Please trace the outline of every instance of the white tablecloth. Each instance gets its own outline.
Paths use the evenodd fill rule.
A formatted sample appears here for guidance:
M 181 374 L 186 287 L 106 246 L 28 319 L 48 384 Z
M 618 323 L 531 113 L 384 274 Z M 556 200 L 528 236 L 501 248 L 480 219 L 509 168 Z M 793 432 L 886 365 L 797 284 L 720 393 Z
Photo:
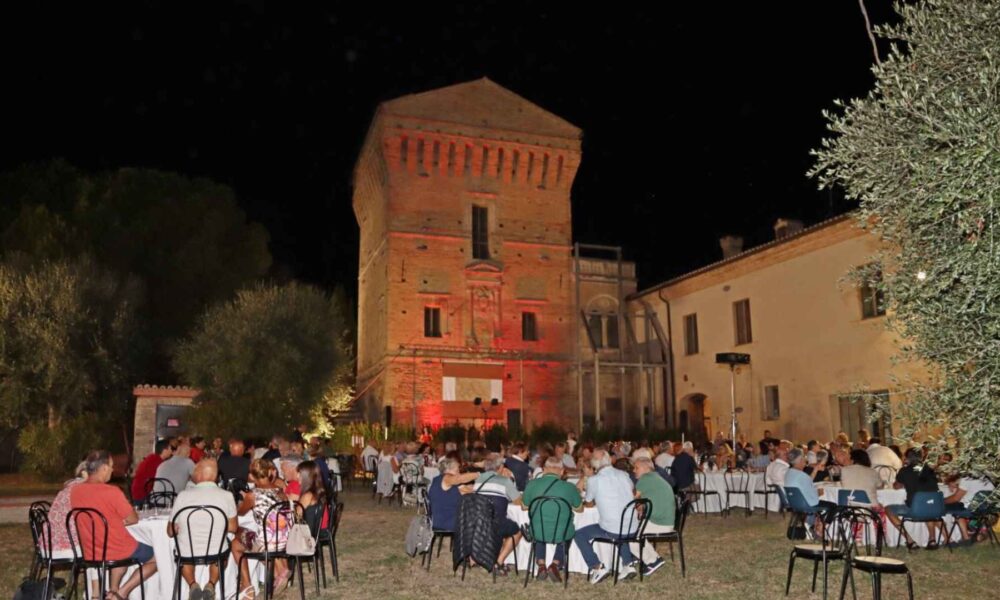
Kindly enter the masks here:
M 128 527 L 129 532 L 136 540 L 153 548 L 158 571 L 146 583 L 146 600 L 170 600 L 172 596 L 175 572 L 174 559 L 174 539 L 167 535 L 168 517 L 153 517 L 142 519 L 136 524 Z M 225 572 L 225 584 L 227 596 L 234 596 L 239 592 L 238 583 L 238 570 L 231 556 Z M 251 512 L 239 517 L 239 526 L 250 529 L 257 529 Z M 209 574 L 207 567 L 196 567 L 196 580 L 201 584 L 207 582 Z M 249 561 L 249 569 L 259 577 L 263 574 L 262 570 L 257 569 L 259 561 Z M 138 586 L 130 595 L 129 600 L 142 600 Z M 182 598 L 187 598 L 187 585 L 182 581 Z M 216 593 L 221 595 L 221 589 L 217 587 Z
M 720 512 L 731 504 L 732 508 L 746 508 L 746 497 L 741 494 L 729 497 L 727 502 L 725 474 L 721 471 L 704 473 L 704 490 L 709 491 L 716 491 L 718 495 L 704 496 L 699 494 L 692 506 L 694 512 Z M 765 474 L 761 472 L 754 472 L 750 473 L 732 473 L 734 489 L 741 489 L 740 481 L 744 478 L 749 478 L 746 488 L 749 493 L 750 501 L 754 509 L 765 508 L 765 495 L 753 493 L 764 489 L 763 484 Z M 767 496 L 767 510 L 777 512 L 780 508 L 780 500 L 777 495 L 772 494 Z M 695 481 L 702 480 L 700 476 Z
M 877 489 L 877 501 L 882 507 L 905 504 L 906 494 L 904 489 L 890 489 Z M 967 491 L 964 501 L 967 507 L 977 492 L 985 490 L 992 490 L 993 486 L 988 481 L 965 478 L 959 481 L 959 486 Z M 905 527 L 907 532 L 914 542 L 922 547 L 926 547 L 930 540 L 930 533 L 925 523 L 906 522 Z M 816 486 L 821 499 L 837 503 L 840 488 L 839 483 L 823 483 Z M 892 524 L 888 518 L 884 518 L 885 544 L 891 547 L 896 546 L 899 538 L 899 529 Z M 954 519 L 949 515 L 945 515 L 944 520 L 946 531 L 951 529 Z M 956 526 L 950 541 L 959 541 L 961 537 L 960 530 Z M 942 484 L 938 487 L 945 497 L 950 496 L 950 491 L 946 485 Z M 905 536 L 903 536 L 901 542 L 905 543 Z M 940 541 L 940 532 L 936 538 Z M 875 532 L 870 532 L 873 537 Z
M 578 513 L 574 513 L 574 526 L 577 531 L 585 526 L 598 523 L 599 517 L 597 507 L 589 507 Z M 576 573 L 587 574 L 588 567 L 575 543 L 570 546 L 569 557 L 569 570 Z M 528 511 L 517 505 L 511 504 L 508 508 L 507 516 L 521 526 L 529 523 Z M 529 543 L 522 538 L 517 547 L 517 565 L 519 569 L 527 568 L 529 554 L 531 550 Z M 593 546 L 602 563 L 606 565 L 610 564 L 614 548 L 609 544 L 602 544 L 598 543 Z M 547 545 L 546 564 L 550 563 L 554 555 L 555 545 Z M 514 563 L 514 557 L 512 552 L 506 561 L 509 565 Z

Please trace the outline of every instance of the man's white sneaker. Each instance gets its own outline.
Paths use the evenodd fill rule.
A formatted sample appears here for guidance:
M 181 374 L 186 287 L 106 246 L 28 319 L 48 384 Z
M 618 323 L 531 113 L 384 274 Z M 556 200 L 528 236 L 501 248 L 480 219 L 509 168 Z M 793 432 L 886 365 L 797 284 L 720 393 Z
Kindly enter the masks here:
M 625 566 L 619 570 L 617 581 L 623 581 L 628 580 L 634 578 L 637 574 L 637 570 L 630 566 Z
M 590 582 L 592 584 L 596 584 L 602 581 L 608 577 L 611 573 L 611 571 L 607 569 L 602 565 L 591 571 Z

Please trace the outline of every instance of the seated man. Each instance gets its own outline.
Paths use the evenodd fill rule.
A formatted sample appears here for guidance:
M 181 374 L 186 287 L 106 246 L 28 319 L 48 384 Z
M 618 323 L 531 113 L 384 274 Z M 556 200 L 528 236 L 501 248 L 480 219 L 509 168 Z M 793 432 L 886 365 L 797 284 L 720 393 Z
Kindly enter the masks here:
M 565 442 L 557 442 L 554 446 L 553 455 L 563 461 L 565 468 L 572 471 L 576 471 L 577 466 L 572 456 L 567 451 L 567 446 Z
M 633 461 L 635 474 L 637 478 L 635 486 L 636 490 L 635 497 L 649 499 L 652 503 L 652 511 L 645 529 L 645 534 L 672 533 L 675 527 L 676 506 L 674 493 L 672 487 L 657 473 L 653 462 L 646 458 L 640 458 Z M 643 575 L 648 577 L 665 563 L 657 553 L 650 542 L 643 547 L 642 561 L 645 567 Z M 633 553 L 638 551 L 640 546 L 636 543 L 632 543 L 630 549 Z
M 609 453 L 603 449 L 594 449 L 591 460 L 592 466 L 596 473 L 587 479 L 585 499 L 587 506 L 597 506 L 599 517 L 598 523 L 586 526 L 576 531 L 574 541 L 591 571 L 590 583 L 595 584 L 607 578 L 612 572 L 608 566 L 602 564 L 592 546 L 594 539 L 599 537 L 614 539 L 618 537 L 625 508 L 634 498 L 633 485 L 631 479 L 627 473 L 613 467 Z M 635 576 L 634 559 L 629 547 L 626 543 L 621 546 L 621 559 L 625 566 L 619 575 L 620 579 L 628 579 Z M 638 520 L 625 518 L 626 526 L 631 520 L 634 527 L 638 527 Z M 634 533 L 634 529 L 622 533 L 627 534 Z
M 505 466 L 511 471 L 514 476 L 515 483 L 518 489 L 523 492 L 531 475 L 532 470 L 527 461 L 529 453 L 525 442 L 516 442 L 511 447 L 510 454 L 505 461 Z
M 788 471 L 790 466 L 789 460 L 790 443 L 783 441 L 777 445 L 774 451 L 774 460 L 770 461 L 765 471 L 765 481 L 767 485 L 774 485 L 780 488 L 785 485 L 785 476 Z
M 898 471 L 893 487 L 897 489 L 905 488 L 906 496 L 905 505 L 886 505 L 886 515 L 895 527 L 901 528 L 901 517 L 906 516 L 910 512 L 916 492 L 938 492 L 938 484 L 936 475 L 932 468 L 926 464 L 921 466 L 922 458 L 920 450 L 916 448 L 910 448 L 905 455 L 905 465 Z M 926 525 L 930 533 L 928 548 L 932 549 L 937 547 L 936 541 L 937 523 L 927 522 Z M 904 528 L 903 532 L 907 546 L 911 548 L 917 546 L 908 533 Z
M 769 450 L 767 443 L 762 441 L 762 442 L 752 446 L 752 455 L 747 462 L 747 466 L 751 471 L 758 472 L 765 472 L 770 463 Z
M 564 462 L 553 455 L 547 459 L 541 476 L 528 482 L 523 497 L 524 510 L 528 510 L 533 500 L 543 497 L 552 497 L 564 499 L 570 508 L 578 512 L 583 510 L 582 500 L 579 492 L 575 486 L 563 480 Z M 562 503 L 552 502 L 543 502 L 538 515 L 530 515 L 532 535 L 537 539 L 554 539 L 565 531 L 567 536 L 574 536 L 573 514 L 564 510 Z M 546 543 L 536 541 L 534 550 L 537 564 L 536 578 L 542 580 L 550 578 L 556 583 L 563 581 L 559 566 L 566 560 L 564 544 L 557 544 L 552 563 L 546 567 Z
M 222 538 L 227 533 L 235 533 L 237 529 L 237 512 L 233 495 L 217 486 L 218 468 L 215 459 L 205 458 L 196 465 L 192 475 L 193 485 L 180 492 L 174 503 L 167 531 L 169 536 L 182 536 L 179 545 L 182 556 L 187 556 L 193 549 L 194 555 L 213 555 L 226 546 Z M 195 565 L 183 565 L 181 575 L 189 587 L 189 600 L 212 600 L 220 574 L 217 563 L 209 565 L 209 578 L 203 589 L 195 582 Z M 225 524 L 217 522 L 219 516 L 217 512 L 186 511 L 178 520 L 178 528 L 174 530 L 173 519 L 183 509 L 197 506 L 210 506 L 220 508 L 226 520 Z M 185 530 L 190 522 L 190 530 Z
M 190 481 L 190 477 L 194 469 L 194 463 L 189 457 L 191 447 L 186 442 L 179 444 L 172 456 L 161 463 L 156 470 L 156 478 L 165 479 L 171 482 L 174 491 L 178 493 L 185 489 Z
M 222 482 L 226 483 L 233 479 L 239 479 L 244 481 L 248 481 L 250 463 L 250 459 L 245 456 L 245 446 L 243 441 L 232 437 L 229 441 L 229 454 L 218 459 L 218 468 Z
M 669 440 L 664 442 L 660 446 L 660 453 L 655 457 L 655 461 L 656 466 L 662 469 L 666 469 L 671 467 L 674 460 L 673 447 L 672 443 Z
M 792 448 L 787 454 L 789 466 L 783 483 L 784 487 L 797 489 L 803 497 L 808 506 L 819 509 L 819 513 L 838 507 L 836 503 L 819 499 L 817 490 L 811 476 L 804 472 L 806 465 L 806 454 L 801 448 Z M 815 524 L 817 536 L 822 538 L 823 532 L 823 519 L 816 519 Z
M 495 520 L 494 526 L 504 540 L 497 561 L 496 570 L 497 574 L 504 575 L 509 574 L 509 568 L 504 564 L 507 556 L 512 552 L 514 545 L 520 541 L 521 534 L 517 523 L 507 517 L 507 510 L 509 503 L 521 504 L 521 494 L 517 489 L 509 470 L 503 466 L 503 457 L 495 453 L 489 453 L 483 461 L 483 471 L 475 480 L 475 492 L 489 496 L 493 500 Z
M 694 456 L 694 445 L 689 441 L 682 444 L 678 444 L 679 451 L 675 453 L 674 459 L 671 466 L 671 475 L 674 480 L 676 489 L 682 491 L 690 490 L 695 484 L 695 473 L 698 469 Z
M 70 493 L 70 504 L 73 509 L 82 508 L 96 509 L 107 520 L 106 559 L 112 561 L 131 559 L 137 560 L 141 565 L 125 584 L 120 583 L 128 567 L 111 568 L 109 576 L 108 600 L 124 600 L 141 583 L 139 569 L 146 580 L 156 573 L 157 568 L 152 547 L 138 542 L 127 530 L 127 526 L 138 522 L 138 516 L 120 488 L 109 484 L 113 471 L 112 459 L 107 451 L 96 450 L 89 453 L 86 460 L 87 480 L 73 487 Z M 97 541 L 92 539 L 94 531 L 87 516 L 81 516 L 76 538 L 83 551 L 83 557 L 88 560 L 97 560 L 102 557 L 89 554 L 92 547 L 102 548 L 99 532 Z M 97 532 L 102 527 L 98 521 Z
M 154 452 L 148 455 L 140 462 L 135 471 L 131 486 L 131 493 L 132 501 L 135 506 L 140 506 L 144 503 L 146 496 L 146 491 L 145 487 L 147 482 L 156 477 L 158 467 L 166 460 L 172 456 L 173 450 L 169 440 L 165 439 L 161 439 L 156 442 Z

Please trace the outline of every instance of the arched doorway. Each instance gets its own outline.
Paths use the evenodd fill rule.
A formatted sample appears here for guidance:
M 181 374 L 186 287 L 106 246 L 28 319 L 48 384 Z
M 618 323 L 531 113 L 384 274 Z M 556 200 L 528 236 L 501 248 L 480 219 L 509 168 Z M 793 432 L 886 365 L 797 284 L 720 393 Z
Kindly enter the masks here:
M 692 441 L 696 443 L 703 442 L 710 439 L 710 412 L 706 395 L 699 393 L 693 393 L 682 398 L 680 405 L 682 414 L 686 415 L 686 423 L 682 423 L 682 432 Z

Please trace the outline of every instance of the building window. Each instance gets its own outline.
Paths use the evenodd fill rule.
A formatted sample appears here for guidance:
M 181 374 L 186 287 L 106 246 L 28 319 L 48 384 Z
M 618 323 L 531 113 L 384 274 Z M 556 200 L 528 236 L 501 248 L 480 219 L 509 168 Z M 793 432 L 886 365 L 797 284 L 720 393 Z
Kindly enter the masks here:
M 888 413 L 889 407 L 889 390 L 876 390 L 868 393 L 844 395 L 838 396 L 840 412 L 841 430 L 847 433 L 852 439 L 856 437 L 860 429 L 867 429 L 871 436 L 883 439 L 883 444 L 887 444 L 892 435 L 891 417 Z M 870 417 L 869 403 L 877 405 L 882 408 L 882 418 L 877 420 Z
M 735 341 L 736 345 L 748 344 L 752 342 L 751 318 L 749 299 L 744 299 L 733 303 L 733 307 L 735 335 Z
M 490 258 L 488 234 L 488 208 L 474 205 L 472 208 L 472 244 L 473 258 L 485 260 Z
M 618 318 L 616 314 L 614 314 L 605 316 L 606 322 L 606 347 L 616 349 L 619 347 L 619 341 Z
M 861 285 L 860 292 L 863 318 L 866 319 L 885 315 L 885 304 L 884 293 L 878 286 L 881 281 L 881 273 L 877 271 L 873 275 L 876 280 L 874 287 L 867 280 Z
M 779 389 L 777 385 L 764 386 L 764 409 L 763 420 L 776 420 L 780 418 L 780 412 Z
M 602 316 L 598 314 L 593 314 L 588 317 L 588 329 L 594 348 L 599 349 L 604 346 L 603 339 L 603 333 Z
M 536 314 L 533 312 L 522 312 L 522 340 L 527 341 L 538 341 L 538 336 Z
M 692 314 L 684 316 L 684 333 L 685 355 L 693 355 L 699 353 L 699 344 L 697 318 L 697 314 Z
M 442 337 L 440 323 L 440 307 L 424 307 L 424 337 L 431 337 L 438 338 Z

